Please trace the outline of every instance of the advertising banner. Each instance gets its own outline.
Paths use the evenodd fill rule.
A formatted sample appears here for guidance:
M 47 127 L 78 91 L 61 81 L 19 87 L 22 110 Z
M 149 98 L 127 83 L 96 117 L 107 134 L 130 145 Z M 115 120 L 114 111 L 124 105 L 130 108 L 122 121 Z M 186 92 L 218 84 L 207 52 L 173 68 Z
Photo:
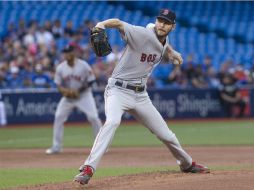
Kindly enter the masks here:
M 155 106 L 165 119 L 176 118 L 215 118 L 226 117 L 219 99 L 219 92 L 216 90 L 172 90 L 153 90 L 149 91 L 149 95 Z M 53 122 L 56 108 L 61 96 L 57 91 L 53 91 L 49 92 L 27 92 L 3 93 L 3 101 L 5 104 L 7 115 L 8 123 L 48 123 Z M 102 91 L 95 91 L 94 95 L 101 120 L 105 120 L 104 107 L 104 100 Z M 249 101 L 246 112 L 247 117 L 248 116 L 254 115 L 254 101 L 249 97 L 254 97 L 254 93 L 253 90 L 245 90 L 242 92 L 248 97 Z M 85 121 L 86 119 L 85 115 L 78 110 L 74 110 L 67 121 Z M 123 117 L 124 120 L 134 119 L 127 112 Z

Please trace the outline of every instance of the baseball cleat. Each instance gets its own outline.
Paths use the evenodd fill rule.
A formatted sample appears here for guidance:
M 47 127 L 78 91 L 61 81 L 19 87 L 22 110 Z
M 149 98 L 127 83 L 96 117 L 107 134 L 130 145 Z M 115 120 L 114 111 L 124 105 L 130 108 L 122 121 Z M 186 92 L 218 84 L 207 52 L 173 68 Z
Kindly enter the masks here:
M 90 179 L 93 175 L 94 169 L 90 166 L 86 165 L 82 165 L 84 166 L 81 166 L 79 170 L 80 172 L 80 174 L 79 174 L 74 177 L 74 181 L 80 183 L 82 185 L 88 184 L 88 183 Z
M 210 169 L 205 166 L 198 164 L 197 164 L 194 162 L 192 162 L 192 164 L 189 168 L 185 169 L 183 169 L 180 167 L 182 172 L 187 173 L 210 173 Z
M 60 148 L 56 148 L 52 147 L 50 148 L 45 151 L 46 153 L 46 154 L 50 155 L 54 154 L 58 154 L 64 151 Z

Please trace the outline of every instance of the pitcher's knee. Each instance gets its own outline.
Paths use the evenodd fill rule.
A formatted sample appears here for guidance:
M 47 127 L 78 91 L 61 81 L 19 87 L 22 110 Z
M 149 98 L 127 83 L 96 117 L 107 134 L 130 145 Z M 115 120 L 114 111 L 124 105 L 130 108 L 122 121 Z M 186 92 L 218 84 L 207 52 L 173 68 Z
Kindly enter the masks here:
M 105 125 L 108 126 L 112 126 L 116 128 L 120 125 L 121 120 L 113 119 L 109 120 L 106 120 Z

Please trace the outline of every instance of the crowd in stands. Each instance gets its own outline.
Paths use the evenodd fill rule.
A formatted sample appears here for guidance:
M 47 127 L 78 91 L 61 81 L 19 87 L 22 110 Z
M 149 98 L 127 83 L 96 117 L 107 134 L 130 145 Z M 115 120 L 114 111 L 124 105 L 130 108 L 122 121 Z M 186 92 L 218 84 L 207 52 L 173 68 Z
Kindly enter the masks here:
M 241 63 L 236 63 L 232 60 L 226 60 L 220 64 L 219 70 L 215 69 L 212 63 L 212 56 L 206 56 L 201 64 L 194 61 L 195 54 L 190 54 L 184 62 L 182 66 L 160 65 L 155 69 L 153 77 L 154 77 L 155 86 L 161 88 L 169 87 L 178 88 L 195 88 L 199 89 L 210 88 L 218 88 L 221 84 L 223 76 L 227 74 L 231 74 L 235 79 L 235 83 L 240 87 L 253 87 L 254 81 L 254 61 L 251 69 L 247 70 Z
M 47 21 L 42 25 L 34 20 L 27 23 L 21 19 L 18 24 L 10 23 L 8 27 L 8 31 L 1 37 L 0 46 L 0 89 L 9 88 L 13 89 L 36 88 L 56 88 L 53 81 L 55 68 L 63 59 L 61 52 L 61 48 L 67 44 L 71 44 L 76 47 L 76 51 L 79 57 L 87 61 L 92 67 L 97 79 L 97 88 L 102 90 L 105 86 L 108 78 L 112 72 L 115 65 L 118 61 L 121 55 L 121 49 L 113 44 L 113 53 L 104 58 L 98 58 L 92 51 L 89 44 L 89 36 L 90 28 L 95 24 L 89 20 L 85 20 L 81 26 L 74 28 L 72 22 L 62 23 L 58 19 L 53 22 Z M 195 62 L 195 54 L 189 54 L 182 66 L 174 66 L 171 64 L 160 64 L 152 74 L 148 83 L 149 87 L 162 88 L 217 88 L 220 84 L 222 76 L 226 73 L 231 73 L 236 79 L 238 85 L 245 86 L 253 86 L 254 82 L 254 59 L 252 68 L 248 70 L 240 63 L 235 63 L 234 60 L 224 60 L 220 65 L 219 71 L 215 69 L 212 64 L 213 55 L 205 57 L 202 63 Z

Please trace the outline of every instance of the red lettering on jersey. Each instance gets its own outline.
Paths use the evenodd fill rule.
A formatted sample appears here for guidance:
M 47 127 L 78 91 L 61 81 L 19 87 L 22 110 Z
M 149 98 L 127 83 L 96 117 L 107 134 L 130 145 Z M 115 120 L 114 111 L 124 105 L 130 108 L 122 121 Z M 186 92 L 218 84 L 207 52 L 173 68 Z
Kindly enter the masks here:
M 149 54 L 147 58 L 147 62 L 152 62 L 152 56 L 153 58 L 152 54 Z
M 154 62 L 156 58 L 157 55 L 155 54 L 148 54 L 142 53 L 140 61 L 143 62 L 149 62 L 147 63 L 151 62 Z
M 156 58 L 157 55 L 155 54 L 153 54 L 153 57 L 152 62 L 154 62 Z
M 81 76 L 71 75 L 69 75 L 65 77 L 64 80 L 67 81 L 73 80 L 80 81 L 81 81 Z
M 146 60 L 147 55 L 144 53 L 142 53 L 140 61 L 143 62 L 147 61 Z

